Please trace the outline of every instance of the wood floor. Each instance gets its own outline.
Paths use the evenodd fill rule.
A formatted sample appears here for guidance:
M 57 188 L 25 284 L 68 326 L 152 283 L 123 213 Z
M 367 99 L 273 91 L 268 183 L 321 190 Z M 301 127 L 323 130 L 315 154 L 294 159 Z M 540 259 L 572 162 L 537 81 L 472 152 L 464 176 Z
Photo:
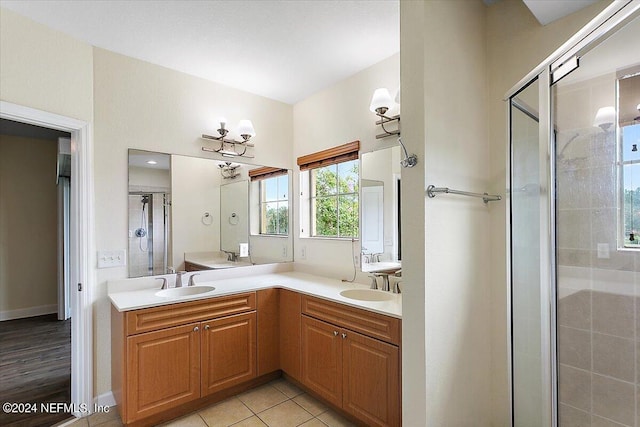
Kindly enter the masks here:
M 40 402 L 70 403 L 71 349 L 71 320 L 58 321 L 55 314 L 0 322 L 0 404 L 5 402 L 28 403 L 37 403 L 37 414 L 8 414 L 0 409 L 0 426 L 50 426 L 68 418 L 69 413 L 41 413 Z

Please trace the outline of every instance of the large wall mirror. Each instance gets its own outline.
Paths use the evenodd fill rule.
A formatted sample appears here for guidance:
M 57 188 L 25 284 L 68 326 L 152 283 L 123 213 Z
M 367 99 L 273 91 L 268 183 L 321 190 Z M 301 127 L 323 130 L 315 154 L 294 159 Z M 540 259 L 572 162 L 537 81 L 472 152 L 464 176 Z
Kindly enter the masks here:
M 149 276 L 184 270 L 222 269 L 257 264 L 293 261 L 293 240 L 289 230 L 291 219 L 291 172 L 285 169 L 129 149 L 128 236 L 128 265 L 129 277 Z
M 361 216 L 360 221 L 361 255 L 362 272 L 392 272 L 400 269 L 402 256 L 401 252 L 400 193 L 401 185 L 400 146 L 396 146 L 375 151 L 361 154 L 360 177 L 360 194 Z

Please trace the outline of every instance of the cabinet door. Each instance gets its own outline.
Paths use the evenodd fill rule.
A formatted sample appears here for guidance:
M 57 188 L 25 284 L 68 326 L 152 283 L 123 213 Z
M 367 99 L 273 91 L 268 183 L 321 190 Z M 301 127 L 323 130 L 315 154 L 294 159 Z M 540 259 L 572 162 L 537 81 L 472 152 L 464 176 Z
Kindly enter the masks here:
M 256 377 L 256 312 L 226 317 L 202 323 L 202 397 Z
M 330 324 L 302 315 L 302 337 L 301 341 L 302 359 L 301 369 L 302 375 L 302 383 L 321 396 L 337 406 L 342 406 L 342 340 L 338 328 Z
M 260 376 L 280 369 L 279 334 L 280 325 L 279 318 L 279 289 L 273 288 L 269 289 L 260 290 L 256 292 L 257 308 L 257 375 Z
M 200 397 L 200 336 L 198 324 L 191 324 L 127 337 L 127 368 L 128 372 L 127 389 L 128 406 L 126 419 L 127 423 L 183 404 Z
M 399 352 L 398 347 L 376 340 L 348 330 L 340 330 L 343 341 L 343 409 L 364 421 L 370 426 L 400 426 L 400 379 Z

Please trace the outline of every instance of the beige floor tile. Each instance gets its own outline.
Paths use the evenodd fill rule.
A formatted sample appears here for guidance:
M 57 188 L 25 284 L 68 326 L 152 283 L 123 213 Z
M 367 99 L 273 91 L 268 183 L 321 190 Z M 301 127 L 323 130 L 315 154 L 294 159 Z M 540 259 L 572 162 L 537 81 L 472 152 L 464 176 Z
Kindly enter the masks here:
M 109 412 L 98 412 L 91 414 L 87 419 L 90 427 L 101 425 L 109 421 L 116 420 L 120 422 L 120 418 L 117 411 L 117 408 L 114 406 L 109 408 Z
M 258 414 L 261 420 L 265 422 L 270 427 L 295 427 L 313 418 L 311 414 L 292 401 L 289 400 Z
M 274 387 L 290 398 L 293 398 L 303 393 L 303 391 L 294 385 L 284 379 L 279 379 L 269 383 Z
M 326 406 L 314 398 L 309 395 L 305 393 L 295 397 L 295 398 L 292 400 L 314 416 L 317 416 L 322 413 L 328 410 Z
M 278 404 L 288 400 L 287 396 L 270 385 L 265 385 L 241 394 L 237 396 L 246 406 L 254 412 L 257 413 L 261 412 Z
M 267 427 L 257 416 L 253 416 L 233 425 L 233 427 Z
M 114 419 L 95 425 L 97 424 L 90 424 L 91 427 L 95 426 L 100 427 L 122 427 L 123 423 L 121 421 L 119 417 L 118 419 Z
M 70 421 L 65 421 L 61 423 L 57 424 L 57 426 L 72 427 L 89 427 L 88 418 L 89 417 L 83 417 L 85 418 L 80 418 Z
M 327 427 L 327 425 L 323 423 L 323 422 L 316 418 L 314 418 L 300 425 L 300 427 Z
M 202 417 L 209 427 L 226 427 L 233 424 L 248 418 L 254 415 L 236 396 L 215 405 L 200 411 L 199 414 Z
M 162 425 L 162 427 L 207 427 L 207 425 L 201 417 L 196 413 L 195 413 L 176 419 Z
M 329 427 L 355 427 L 355 425 L 343 417 L 332 410 L 328 410 L 317 417 L 319 419 Z

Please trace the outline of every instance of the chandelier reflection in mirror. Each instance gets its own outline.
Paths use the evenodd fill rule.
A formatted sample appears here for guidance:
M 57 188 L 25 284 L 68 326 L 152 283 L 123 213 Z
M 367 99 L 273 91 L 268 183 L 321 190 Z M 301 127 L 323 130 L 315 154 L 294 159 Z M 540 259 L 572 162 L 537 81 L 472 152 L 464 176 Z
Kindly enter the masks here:
M 252 122 L 246 119 L 240 120 L 237 127 L 236 132 L 243 139 L 239 141 L 234 138 L 228 138 L 229 131 L 226 127 L 227 120 L 224 118 L 219 118 L 218 136 L 202 134 L 202 139 L 209 140 L 218 141 L 220 145 L 216 148 L 202 147 L 203 151 L 220 153 L 223 157 L 244 157 L 251 158 L 255 157 L 247 154 L 247 148 L 255 146 L 249 142 L 252 137 L 256 135 Z
M 222 177 L 225 179 L 233 179 L 239 176 L 240 172 L 238 170 L 241 166 L 240 164 L 228 162 L 217 164 L 220 169 Z

